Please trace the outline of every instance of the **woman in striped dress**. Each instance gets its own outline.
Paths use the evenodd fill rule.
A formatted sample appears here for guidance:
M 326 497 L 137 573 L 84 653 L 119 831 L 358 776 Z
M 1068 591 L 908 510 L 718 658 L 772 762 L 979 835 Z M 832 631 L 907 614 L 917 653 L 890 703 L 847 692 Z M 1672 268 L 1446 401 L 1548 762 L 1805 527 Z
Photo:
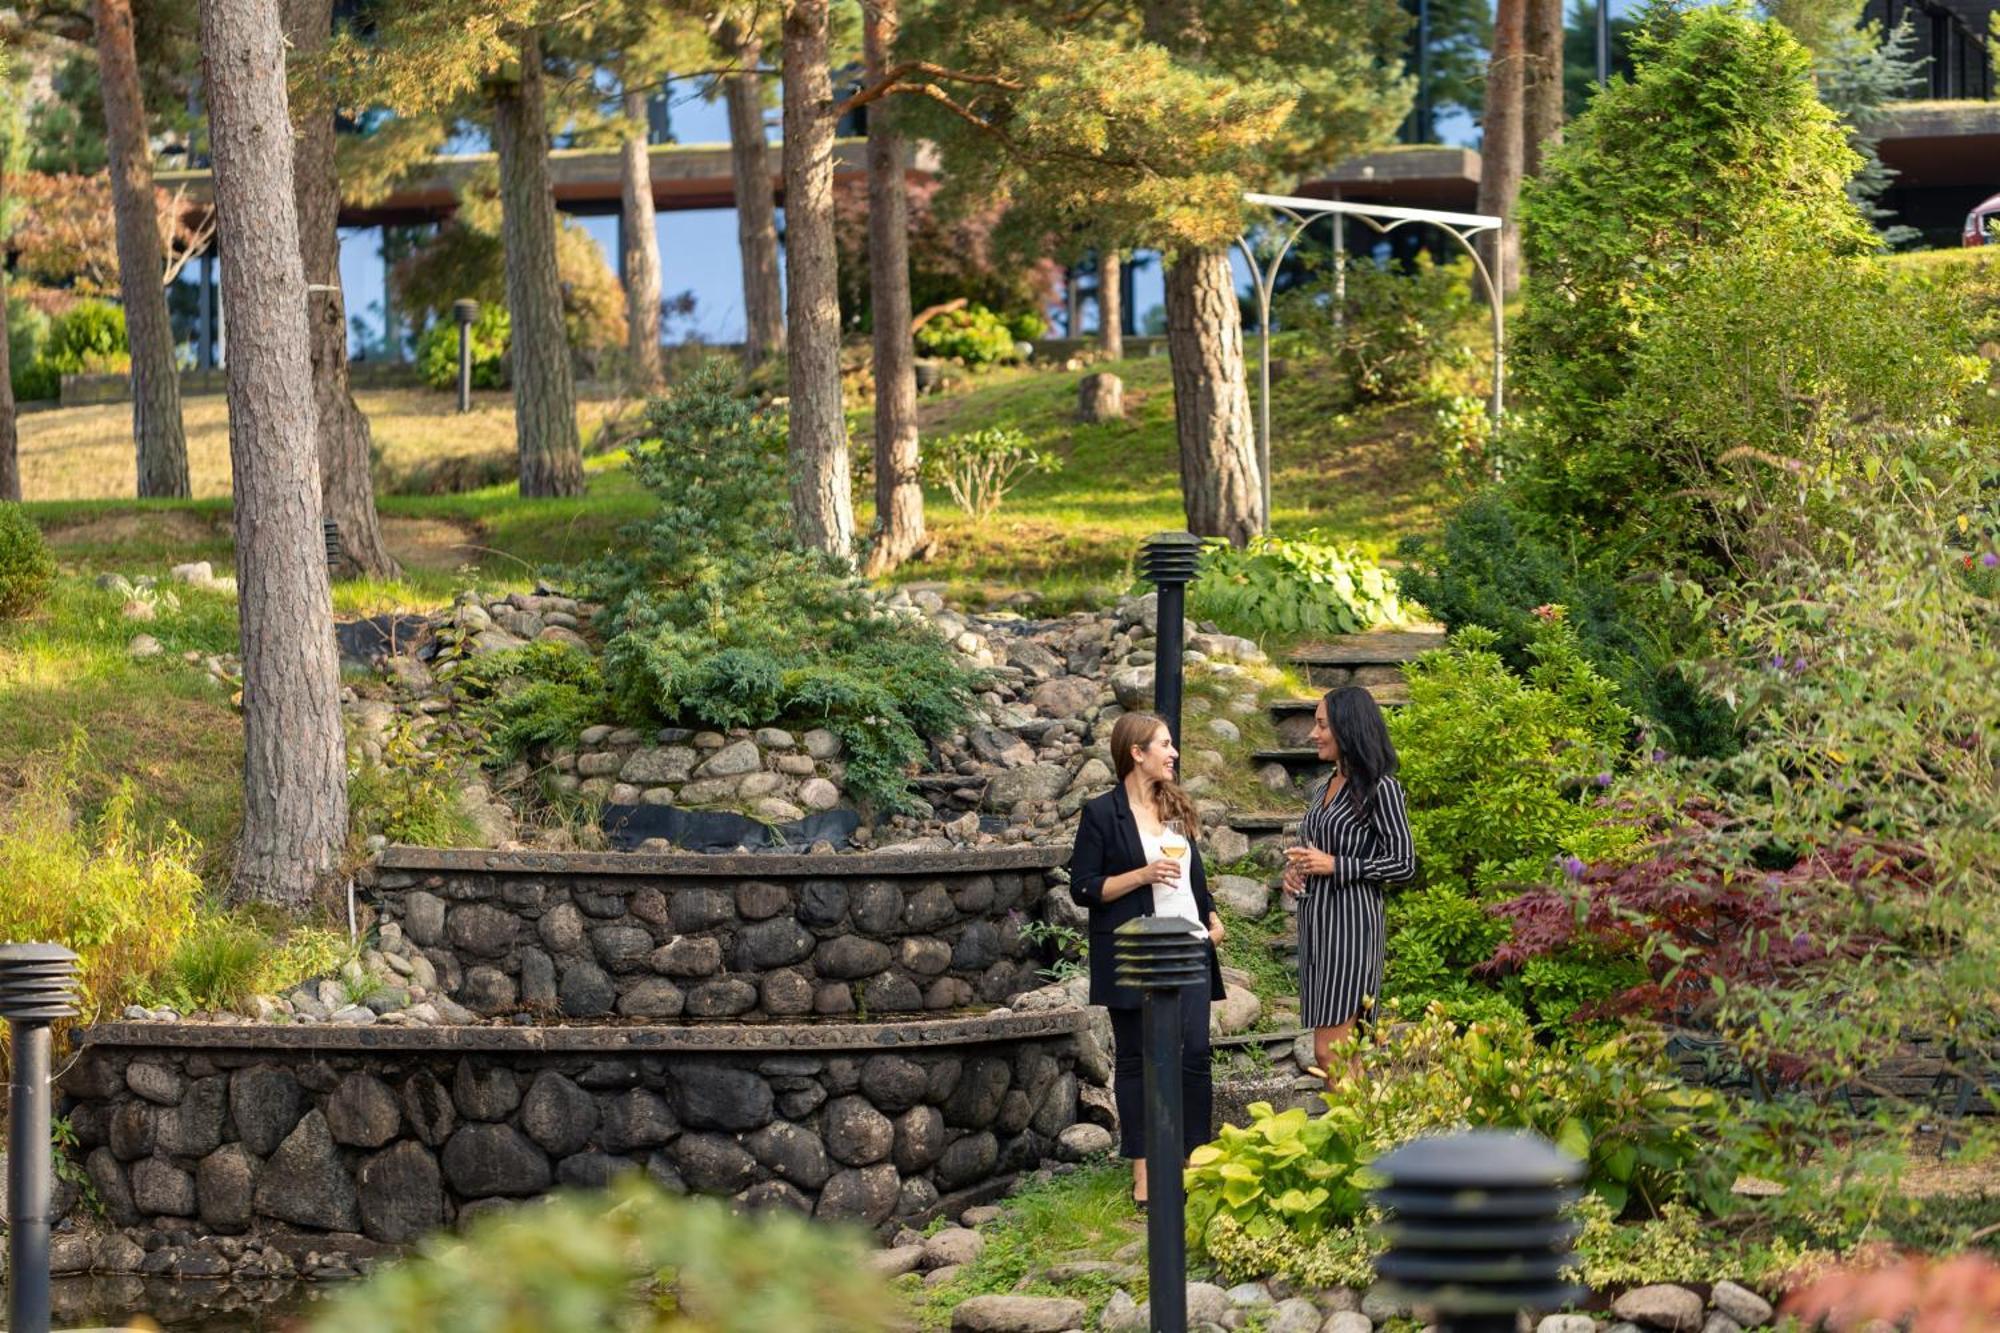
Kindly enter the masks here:
M 1335 766 L 1332 775 L 1316 788 L 1300 827 L 1302 846 L 1289 849 L 1283 891 L 1297 895 L 1302 1024 L 1315 1029 L 1315 1057 L 1331 1083 L 1331 1052 L 1372 1009 L 1383 982 L 1385 939 L 1383 884 L 1413 879 L 1416 867 L 1403 790 L 1394 776 L 1399 763 L 1379 707 L 1365 688 L 1347 687 L 1328 692 L 1317 706 L 1312 740 L 1320 759 Z

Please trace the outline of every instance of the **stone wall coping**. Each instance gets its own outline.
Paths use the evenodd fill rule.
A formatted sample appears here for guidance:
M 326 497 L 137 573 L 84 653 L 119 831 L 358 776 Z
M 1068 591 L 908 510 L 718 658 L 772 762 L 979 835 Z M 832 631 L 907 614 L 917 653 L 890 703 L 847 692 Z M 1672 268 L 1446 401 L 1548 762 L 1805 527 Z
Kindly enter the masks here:
M 426 1027 L 312 1024 L 110 1022 L 78 1030 L 79 1045 L 101 1048 L 210 1049 L 331 1052 L 487 1052 L 503 1054 L 582 1053 L 610 1055 L 757 1051 L 872 1051 L 900 1047 L 933 1047 L 1071 1035 L 1079 1031 L 1086 1010 L 1066 1009 L 894 1022 L 793 1025 L 713 1023 L 678 1025 L 533 1026 L 479 1025 Z
M 379 869 L 466 873 L 665 876 L 743 879 L 802 878 L 876 878 L 1046 870 L 1068 864 L 1070 850 L 1065 846 L 1041 845 L 919 853 L 871 852 L 828 854 L 748 853 L 744 854 L 575 852 L 463 850 L 393 845 L 380 852 L 376 864 Z

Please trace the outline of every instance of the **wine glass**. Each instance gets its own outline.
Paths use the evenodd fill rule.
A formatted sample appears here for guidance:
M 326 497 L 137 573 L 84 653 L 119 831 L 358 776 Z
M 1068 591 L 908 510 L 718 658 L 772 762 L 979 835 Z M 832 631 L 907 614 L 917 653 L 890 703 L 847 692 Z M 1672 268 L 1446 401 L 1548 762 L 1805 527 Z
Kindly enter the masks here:
M 1181 821 L 1177 819 L 1163 820 L 1162 833 L 1159 841 L 1162 855 L 1174 861 L 1177 865 L 1189 854 L 1190 844 Z

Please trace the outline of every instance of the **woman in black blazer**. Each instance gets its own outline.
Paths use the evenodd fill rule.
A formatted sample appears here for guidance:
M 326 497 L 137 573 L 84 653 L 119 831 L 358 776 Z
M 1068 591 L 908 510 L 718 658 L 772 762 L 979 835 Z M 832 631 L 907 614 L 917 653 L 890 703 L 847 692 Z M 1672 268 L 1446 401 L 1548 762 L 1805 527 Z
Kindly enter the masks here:
M 1210 896 L 1196 839 L 1198 816 L 1191 800 L 1173 779 L 1178 755 L 1166 724 L 1151 714 L 1129 713 L 1117 719 L 1110 745 L 1118 786 L 1084 805 L 1069 868 L 1071 898 L 1090 913 L 1090 1003 L 1109 1008 L 1114 1038 L 1114 1095 L 1120 1123 L 1121 1155 L 1134 1160 L 1134 1198 L 1143 1205 L 1146 1195 L 1140 993 L 1115 980 L 1114 930 L 1139 916 L 1172 915 L 1187 918 L 1190 932 L 1207 937 L 1210 979 L 1182 989 L 1184 1153 L 1209 1140 L 1212 1104 L 1208 1005 L 1223 998 L 1224 988 L 1215 948 L 1225 933 Z M 1184 881 L 1182 862 L 1159 851 L 1163 834 L 1171 840 L 1170 822 L 1188 841 Z

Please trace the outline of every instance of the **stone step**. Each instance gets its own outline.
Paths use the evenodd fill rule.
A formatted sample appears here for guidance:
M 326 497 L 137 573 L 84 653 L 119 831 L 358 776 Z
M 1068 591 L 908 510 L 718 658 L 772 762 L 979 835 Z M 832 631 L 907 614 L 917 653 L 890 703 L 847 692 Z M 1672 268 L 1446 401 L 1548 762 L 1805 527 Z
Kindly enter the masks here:
M 1443 647 L 1447 636 L 1440 627 L 1409 630 L 1376 630 L 1295 649 L 1289 661 L 1303 670 L 1310 684 L 1328 689 L 1351 684 L 1367 686 L 1400 684 L 1402 666 L 1427 651 Z
M 1291 1046 L 1300 1033 L 1300 1029 L 1292 1027 L 1257 1033 L 1211 1038 L 1211 1047 L 1215 1049 L 1239 1049 L 1257 1045 L 1272 1049 Z
M 1260 749 L 1252 752 L 1252 761 L 1258 765 L 1277 763 L 1286 767 L 1295 777 L 1303 775 L 1316 775 L 1329 766 L 1320 758 L 1315 748 L 1303 746 Z
M 1301 817 L 1301 811 L 1267 811 L 1257 812 L 1231 811 L 1224 815 L 1221 821 L 1224 825 L 1247 834 L 1284 832 L 1287 827 L 1297 824 Z
M 1279 700 L 1268 705 L 1267 711 L 1273 722 L 1279 742 L 1286 746 L 1303 746 L 1308 742 L 1321 696 L 1304 698 Z M 1367 685 L 1368 691 L 1378 704 L 1385 709 L 1398 707 L 1409 702 L 1409 690 L 1399 676 L 1394 682 L 1379 682 Z

